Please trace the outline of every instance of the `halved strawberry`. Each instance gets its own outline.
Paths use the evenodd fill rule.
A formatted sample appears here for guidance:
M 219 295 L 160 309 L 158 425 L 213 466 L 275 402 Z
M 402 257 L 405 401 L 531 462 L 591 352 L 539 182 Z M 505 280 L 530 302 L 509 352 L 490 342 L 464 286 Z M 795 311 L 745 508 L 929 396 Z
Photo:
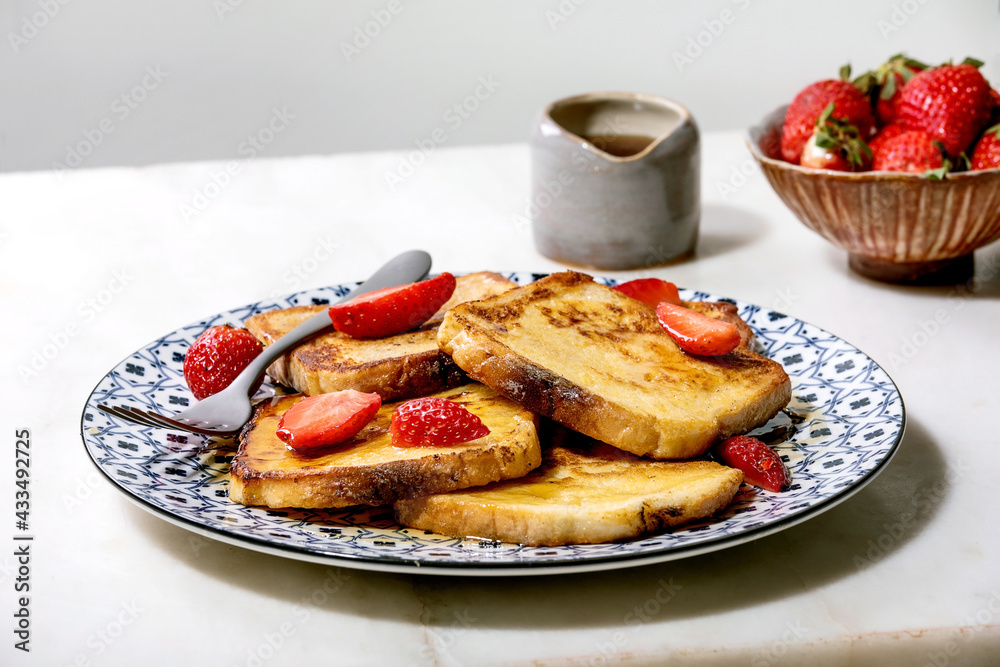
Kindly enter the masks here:
M 186 352 L 183 363 L 183 372 L 185 380 L 197 400 L 201 400 L 225 389 L 262 350 L 264 346 L 247 330 L 227 325 L 212 327 L 203 332 Z
M 355 338 L 380 338 L 404 332 L 423 324 L 450 298 L 457 282 L 452 274 L 446 272 L 426 281 L 388 288 L 362 295 L 348 302 L 332 306 L 328 311 L 335 329 Z
M 781 459 L 774 450 L 758 439 L 750 436 L 735 436 L 729 438 L 716 447 L 715 454 L 725 465 L 742 470 L 746 483 L 774 492 L 780 492 L 791 484 L 790 476 Z
M 677 305 L 682 305 L 677 286 L 670 282 L 657 278 L 643 278 L 629 281 L 616 285 L 614 289 L 630 297 L 641 301 L 654 308 L 661 302 L 667 302 Z
M 438 397 L 426 397 L 407 401 L 399 405 L 393 413 L 390 424 L 391 439 L 394 446 L 449 446 L 477 439 L 489 434 L 489 428 L 484 425 L 480 418 L 457 402 Z
M 703 356 L 720 356 L 730 353 L 740 344 L 741 338 L 738 328 L 732 323 L 712 318 L 685 307 L 662 301 L 656 308 L 658 320 L 666 331 L 682 350 L 688 353 Z
M 301 451 L 329 445 L 339 444 L 352 438 L 375 417 L 381 405 L 381 397 L 375 393 L 364 393 L 353 390 L 344 390 L 303 398 L 282 415 L 277 428 L 277 435 L 289 448 Z

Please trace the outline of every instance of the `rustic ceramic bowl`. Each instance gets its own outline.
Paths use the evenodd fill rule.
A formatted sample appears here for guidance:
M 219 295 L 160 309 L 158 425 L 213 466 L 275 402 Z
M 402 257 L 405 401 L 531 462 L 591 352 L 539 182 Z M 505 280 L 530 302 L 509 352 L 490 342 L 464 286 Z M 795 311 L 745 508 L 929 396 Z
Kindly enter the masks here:
M 887 172 L 850 173 L 805 168 L 785 162 L 780 156 L 780 135 L 786 107 L 782 107 L 770 114 L 758 125 L 749 130 L 747 140 L 751 152 L 777 194 L 805 225 L 848 253 L 850 267 L 860 275 L 887 282 L 917 284 L 947 284 L 965 281 L 973 275 L 973 250 L 1000 238 L 1000 169 L 949 174 L 942 180 L 932 180 L 922 175 Z

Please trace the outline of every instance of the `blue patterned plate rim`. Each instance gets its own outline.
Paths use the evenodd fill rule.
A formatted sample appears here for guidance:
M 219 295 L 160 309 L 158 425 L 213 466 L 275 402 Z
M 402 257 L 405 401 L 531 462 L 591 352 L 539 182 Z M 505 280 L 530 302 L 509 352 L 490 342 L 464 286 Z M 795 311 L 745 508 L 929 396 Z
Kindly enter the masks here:
M 531 547 L 445 537 L 399 527 L 385 517 L 386 508 L 351 508 L 335 511 L 250 508 L 230 502 L 224 494 L 229 455 L 207 447 L 204 437 L 119 423 L 96 409 L 97 403 L 136 403 L 167 413 L 181 409 L 190 398 L 182 377 L 183 351 L 205 328 L 226 322 L 238 324 L 254 313 L 306 303 L 323 303 L 346 293 L 354 285 L 337 285 L 266 300 L 210 316 L 158 338 L 120 362 L 94 386 L 81 415 L 81 438 L 96 468 L 129 499 L 162 519 L 209 538 L 274 555 L 351 568 L 395 572 L 479 576 L 576 573 L 636 566 L 694 556 L 752 541 L 794 526 L 834 507 L 862 489 L 884 469 L 897 450 L 905 428 L 905 407 L 897 388 L 884 369 L 857 348 L 826 331 L 773 310 L 703 292 L 681 289 L 686 300 L 722 300 L 735 304 L 757 334 L 759 350 L 782 363 L 792 380 L 794 394 L 788 408 L 753 433 L 770 440 L 792 473 L 793 487 L 778 495 L 743 486 L 731 505 L 717 517 L 656 535 L 611 544 Z M 547 274 L 516 272 L 503 274 L 522 285 Z M 257 396 L 261 399 L 277 391 L 268 380 Z M 596 280 L 613 286 L 616 280 L 597 276 Z

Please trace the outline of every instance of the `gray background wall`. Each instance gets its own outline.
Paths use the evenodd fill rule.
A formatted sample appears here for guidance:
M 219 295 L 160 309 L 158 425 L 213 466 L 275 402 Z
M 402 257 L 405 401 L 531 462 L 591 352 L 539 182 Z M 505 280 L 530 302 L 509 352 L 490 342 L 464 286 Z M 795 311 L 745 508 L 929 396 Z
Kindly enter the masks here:
M 835 75 L 840 65 L 850 60 L 856 71 L 875 66 L 899 50 L 935 62 L 972 55 L 988 62 L 983 73 L 1000 85 L 1000 6 L 996 0 L 847 0 L 833 4 L 792 0 L 621 0 L 556 0 L 489 2 L 430 0 L 376 0 L 363 2 L 231 0 L 0 0 L 0 171 L 78 168 L 241 157 L 290 155 L 524 141 L 536 111 L 551 99 L 591 90 L 634 90 L 665 95 L 688 105 L 704 130 L 742 128 L 793 96 L 806 83 Z

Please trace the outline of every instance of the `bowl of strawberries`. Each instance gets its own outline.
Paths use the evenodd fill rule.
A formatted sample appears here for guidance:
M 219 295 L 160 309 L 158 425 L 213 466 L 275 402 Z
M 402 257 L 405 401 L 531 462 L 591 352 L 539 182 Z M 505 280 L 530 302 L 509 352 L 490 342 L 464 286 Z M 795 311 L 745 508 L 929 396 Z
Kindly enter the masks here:
M 973 251 L 1000 238 L 1000 95 L 979 72 L 981 62 L 969 58 L 959 64 L 927 65 L 901 54 L 852 80 L 849 67 L 842 68 L 839 78 L 814 82 L 799 92 L 789 105 L 777 109 L 748 131 L 747 144 L 776 193 L 805 225 L 848 253 L 851 270 L 873 279 L 901 284 L 945 284 L 966 281 L 973 275 Z

